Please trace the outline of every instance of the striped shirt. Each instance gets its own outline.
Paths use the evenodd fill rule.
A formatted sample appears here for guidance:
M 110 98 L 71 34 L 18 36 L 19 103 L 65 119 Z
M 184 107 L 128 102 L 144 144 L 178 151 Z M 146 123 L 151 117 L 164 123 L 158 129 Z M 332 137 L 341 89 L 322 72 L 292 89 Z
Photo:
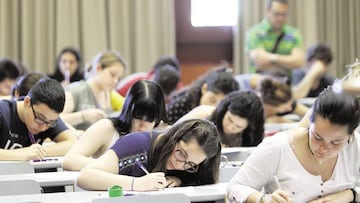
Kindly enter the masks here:
M 250 28 L 246 33 L 246 38 L 245 53 L 249 53 L 249 51 L 258 48 L 264 48 L 267 52 L 271 52 L 275 44 L 280 33 L 276 33 L 272 31 L 272 26 L 266 18 L 261 21 L 262 22 Z M 282 29 L 285 34 L 282 38 L 275 53 L 283 55 L 289 55 L 294 48 L 302 48 L 303 42 L 300 32 L 295 28 L 285 25 L 284 25 Z M 250 63 L 250 73 L 256 73 L 256 68 L 254 63 Z

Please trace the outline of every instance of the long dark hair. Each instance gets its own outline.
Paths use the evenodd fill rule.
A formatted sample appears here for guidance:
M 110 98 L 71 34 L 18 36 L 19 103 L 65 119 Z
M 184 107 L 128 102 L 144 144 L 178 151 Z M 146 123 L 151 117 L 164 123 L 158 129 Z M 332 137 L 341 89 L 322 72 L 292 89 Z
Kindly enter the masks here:
M 263 105 L 261 100 L 254 92 L 250 91 L 235 91 L 226 96 L 220 103 L 212 114 L 209 120 L 213 121 L 218 128 L 221 134 L 223 143 L 231 147 L 236 146 L 256 146 L 262 141 L 264 132 L 264 112 Z M 235 140 L 228 140 L 224 139 L 225 134 L 224 133 L 223 126 L 222 122 L 227 111 L 248 121 L 248 127 L 242 132 L 236 135 Z
M 218 67 L 213 69 L 206 74 L 200 77 L 189 86 L 172 95 L 171 96 L 170 101 L 168 105 L 168 113 L 175 113 L 171 111 L 177 108 L 180 102 L 185 101 L 185 105 L 183 109 L 185 114 L 200 104 L 200 100 L 202 95 L 202 87 L 205 83 L 207 86 L 207 90 L 216 93 L 222 93 L 225 95 L 231 92 L 239 89 L 239 86 L 237 82 L 234 78 L 232 74 L 231 69 L 227 67 Z M 176 115 L 174 116 L 169 116 L 170 124 L 175 123 L 182 115 Z
M 166 171 L 166 164 L 168 159 L 172 153 L 177 143 L 181 141 L 188 143 L 191 139 L 195 139 L 204 151 L 207 156 L 206 160 L 199 164 L 199 170 L 195 173 L 189 173 L 185 171 L 180 171 L 186 174 L 184 177 L 192 177 L 189 182 L 182 180 L 183 185 L 193 185 L 212 184 L 218 181 L 221 147 L 220 135 L 215 125 L 209 121 L 201 119 L 190 119 L 177 124 L 168 129 L 159 139 L 157 143 L 152 145 L 149 157 L 148 166 L 151 171 Z
M 61 82 L 66 78 L 60 70 L 60 66 L 59 63 L 63 54 L 68 53 L 70 53 L 75 56 L 76 59 L 78 63 L 76 70 L 72 76 L 70 76 L 70 82 L 73 82 L 78 81 L 84 79 L 84 73 L 81 67 L 82 65 L 82 58 L 79 50 L 76 49 L 71 47 L 66 47 L 60 52 L 56 60 L 56 65 L 55 72 L 51 75 L 48 76 L 60 82 Z
M 164 94 L 160 86 L 156 83 L 152 81 L 144 80 L 140 80 L 134 83 L 130 89 L 127 93 L 123 107 L 121 112 L 117 118 L 110 118 L 114 126 L 121 135 L 129 133 L 132 127 L 132 120 L 135 118 L 148 121 L 150 122 L 155 121 L 155 127 L 157 127 L 161 121 L 167 122 Z

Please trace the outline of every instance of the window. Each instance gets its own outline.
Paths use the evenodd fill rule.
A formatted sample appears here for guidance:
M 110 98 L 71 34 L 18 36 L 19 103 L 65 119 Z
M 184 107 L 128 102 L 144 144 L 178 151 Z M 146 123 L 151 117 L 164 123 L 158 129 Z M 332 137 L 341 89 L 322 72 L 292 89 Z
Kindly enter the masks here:
M 191 0 L 191 20 L 192 26 L 196 27 L 215 26 L 232 26 L 236 25 L 238 13 L 238 0 Z

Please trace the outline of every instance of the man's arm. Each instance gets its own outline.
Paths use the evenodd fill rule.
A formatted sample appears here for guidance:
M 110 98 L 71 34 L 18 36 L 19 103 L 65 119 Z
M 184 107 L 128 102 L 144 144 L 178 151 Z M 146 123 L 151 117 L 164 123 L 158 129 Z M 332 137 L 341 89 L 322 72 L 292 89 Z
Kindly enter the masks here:
M 51 144 L 44 146 L 44 148 L 46 152 L 46 156 L 64 156 L 66 153 L 72 146 L 76 141 L 76 137 L 71 133 L 75 133 L 74 130 L 69 129 L 64 131 L 63 131 L 57 135 L 53 141 L 56 143 L 52 144 Z
M 292 50 L 290 55 L 285 55 L 275 54 L 267 52 L 264 48 L 256 48 L 258 49 L 251 50 L 250 53 L 250 59 L 255 63 L 258 70 L 266 70 L 274 68 L 283 67 L 288 69 L 292 69 L 301 68 L 304 64 L 304 53 L 302 49 L 300 48 L 295 48 Z
M 46 153 L 44 147 L 38 144 L 34 144 L 28 147 L 13 149 L 10 150 L 6 149 L 0 149 L 0 160 L 26 160 L 43 159 L 46 155 Z

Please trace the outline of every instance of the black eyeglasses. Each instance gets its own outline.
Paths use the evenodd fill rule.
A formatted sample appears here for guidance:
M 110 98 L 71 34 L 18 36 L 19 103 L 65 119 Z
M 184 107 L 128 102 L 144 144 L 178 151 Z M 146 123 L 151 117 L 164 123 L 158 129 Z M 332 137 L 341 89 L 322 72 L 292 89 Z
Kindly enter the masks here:
M 184 162 L 183 167 L 185 170 L 186 171 L 190 173 L 195 173 L 199 170 L 198 169 L 199 166 L 193 162 L 186 161 L 187 157 L 184 151 L 179 149 L 175 151 L 174 156 L 175 154 L 175 159 L 180 162 Z
M 33 112 L 34 116 L 34 122 L 36 122 L 38 124 L 42 125 L 46 125 L 46 126 L 51 128 L 56 127 L 57 123 L 57 120 L 54 120 L 49 122 L 42 119 L 38 117 L 37 118 L 37 114 L 34 109 L 32 104 L 31 103 L 31 108 Z

